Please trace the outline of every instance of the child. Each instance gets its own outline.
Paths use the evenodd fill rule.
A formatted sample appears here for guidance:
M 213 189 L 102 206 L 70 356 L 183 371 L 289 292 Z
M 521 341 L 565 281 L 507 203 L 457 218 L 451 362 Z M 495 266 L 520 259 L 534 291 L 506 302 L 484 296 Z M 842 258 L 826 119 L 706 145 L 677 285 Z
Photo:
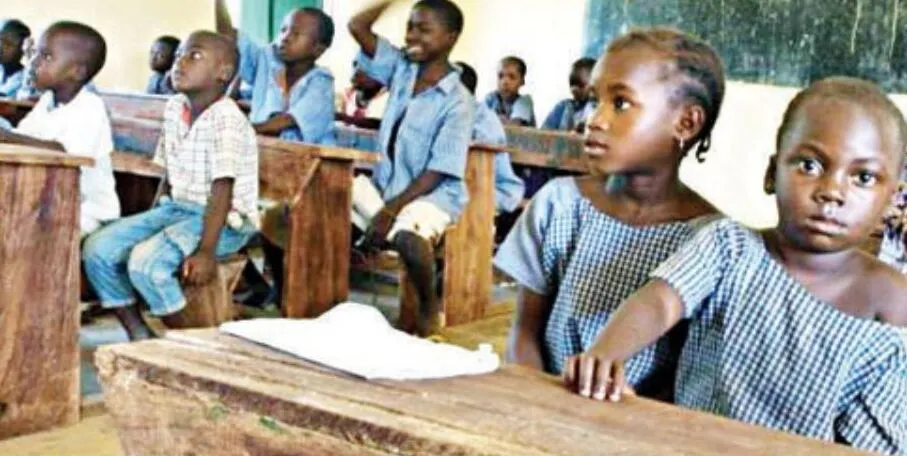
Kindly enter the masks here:
M 508 56 L 501 60 L 498 75 L 498 89 L 485 97 L 485 104 L 497 114 L 505 125 L 515 125 L 535 127 L 536 123 L 534 115 L 534 108 L 532 98 L 528 95 L 522 95 L 518 92 L 525 82 L 527 67 L 523 60 L 514 56 Z
M 318 8 L 294 9 L 285 16 L 278 38 L 272 45 L 264 46 L 253 43 L 248 36 L 233 29 L 232 21 L 223 0 L 216 0 L 217 28 L 219 33 L 236 37 L 241 58 L 239 69 L 240 78 L 252 86 L 252 93 L 250 118 L 256 133 L 315 144 L 334 144 L 334 83 L 332 74 L 325 68 L 316 66 L 316 62 L 332 43 L 334 35 L 334 25 L 332 19 Z
M 676 401 L 679 405 L 821 439 L 845 443 L 867 450 L 900 454 L 907 452 L 907 338 L 902 328 L 907 322 L 907 279 L 858 248 L 876 226 L 896 186 L 907 140 L 907 125 L 897 107 L 873 83 L 847 78 L 834 78 L 814 83 L 791 101 L 777 135 L 777 151 L 766 172 L 765 191 L 776 195 L 780 219 L 776 228 L 758 232 L 728 220 L 714 221 L 650 275 L 652 280 L 623 303 L 592 346 L 567 362 L 566 383 L 581 394 L 600 400 L 618 400 L 624 384 L 623 361 L 664 334 L 683 318 L 689 319 L 689 334 L 677 370 Z
M 366 244 L 376 248 L 390 247 L 399 253 L 415 285 L 420 304 L 417 332 L 423 336 L 435 333 L 442 324 L 435 286 L 434 244 L 439 241 L 445 229 L 458 218 L 468 199 L 464 181 L 467 154 L 474 123 L 474 101 L 459 79 L 459 75 L 449 60 L 449 55 L 462 30 L 463 16 L 459 8 L 449 0 L 421 0 L 413 6 L 407 26 L 405 50 L 399 50 L 372 31 L 373 24 L 393 1 L 387 0 L 357 14 L 349 23 L 349 29 L 362 49 L 360 67 L 371 77 L 388 87 L 390 98 L 379 132 L 382 159 L 375 169 L 372 180 L 357 177 L 353 190 L 354 220 L 358 216 L 360 228 L 368 224 Z
M 370 77 L 363 71 L 358 68 L 358 62 L 353 63 L 354 74 L 351 79 L 351 87 L 346 90 L 341 99 L 342 103 L 337 114 L 337 120 L 347 124 L 367 129 L 376 130 L 380 128 L 380 118 L 383 112 L 377 109 L 375 99 L 384 94 L 384 85 Z
M 21 86 L 13 97 L 18 100 L 37 100 L 41 94 L 34 86 L 34 72 L 30 70 L 31 65 L 22 71 L 24 72 Z M 25 62 L 33 62 L 36 53 L 34 37 L 30 36 L 23 41 L 23 54 Z M 93 86 L 89 84 L 86 87 L 87 90 Z
M 495 190 L 496 210 L 500 213 L 507 213 L 515 211 L 522 201 L 525 190 L 524 182 L 514 173 L 511 163 L 509 154 L 505 152 L 500 152 L 495 155 L 494 163 L 495 175 Z M 506 146 L 507 140 L 503 125 L 496 115 L 485 105 L 475 100 L 475 122 L 473 130 L 473 138 L 475 142 L 490 145 L 497 145 Z M 460 72 L 460 78 L 462 83 L 473 96 L 477 85 L 477 74 L 473 68 L 464 62 L 457 62 Z
M 103 100 L 85 86 L 103 68 L 106 57 L 106 44 L 103 37 L 95 30 L 83 24 L 72 22 L 58 22 L 49 27 L 40 37 L 37 47 L 37 54 L 32 63 L 35 87 L 44 92 L 34 107 L 13 132 L 0 130 L 0 142 L 9 142 L 62 151 L 70 154 L 91 157 L 96 161 L 93 166 L 83 167 L 80 172 L 80 230 L 83 238 L 103 224 L 120 217 L 119 201 L 116 193 L 110 154 L 113 149 L 111 125 Z
M 573 63 L 569 78 L 569 86 L 573 98 L 563 100 L 554 107 L 542 125 L 542 129 L 574 131 L 582 133 L 585 126 L 585 119 L 595 108 L 595 104 L 591 97 L 589 83 L 595 60 L 590 58 L 582 58 Z
M 599 63 L 601 70 L 593 83 L 600 103 L 587 128 L 585 151 L 592 169 L 592 176 L 554 179 L 537 193 L 496 255 L 495 265 L 521 285 L 507 356 L 513 362 L 560 374 L 568 357 L 587 349 L 600 329 L 620 303 L 645 282 L 650 272 L 684 243 L 704 220 L 715 216 L 715 208 L 678 180 L 680 160 L 698 143 L 698 158 L 708 149 L 710 134 L 719 112 L 724 92 L 724 74 L 720 59 L 710 45 L 675 30 L 655 28 L 631 32 L 614 40 Z M 628 376 L 641 395 L 669 396 L 672 370 L 679 346 L 667 337 L 628 363 Z
M 0 97 L 15 97 L 22 84 L 26 72 L 23 64 L 24 42 L 31 34 L 30 30 L 22 21 L 11 19 L 0 24 Z
M 171 95 L 176 93 L 172 86 L 170 72 L 174 62 L 176 53 L 179 47 L 180 43 L 178 38 L 171 36 L 161 36 L 155 40 L 151 48 L 149 64 L 152 71 L 152 75 L 149 79 L 146 89 L 146 93 L 156 95 Z
M 165 191 L 170 196 L 153 209 L 121 220 L 103 228 L 86 240 L 83 253 L 86 275 L 105 308 L 113 308 L 132 340 L 148 337 L 150 333 L 136 305 L 136 290 L 147 305 L 151 314 L 160 317 L 168 327 L 180 327 L 180 312 L 186 304 L 180 285 L 181 278 L 190 284 L 203 284 L 213 279 L 216 269 L 216 258 L 237 252 L 257 230 L 258 168 L 258 153 L 255 133 L 245 116 L 225 92 L 235 75 L 238 58 L 234 44 L 230 38 L 201 30 L 190 35 L 178 53 L 172 73 L 173 86 L 179 94 L 169 99 L 165 109 L 163 126 L 154 161 L 166 168 Z

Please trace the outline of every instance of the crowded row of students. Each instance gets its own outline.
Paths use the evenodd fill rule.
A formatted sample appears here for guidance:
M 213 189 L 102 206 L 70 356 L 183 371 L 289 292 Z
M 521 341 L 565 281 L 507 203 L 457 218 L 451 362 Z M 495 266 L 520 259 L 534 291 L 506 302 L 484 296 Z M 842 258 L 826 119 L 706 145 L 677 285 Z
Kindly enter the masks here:
M 689 154 L 706 159 L 726 89 L 722 59 L 707 43 L 673 29 L 653 28 L 630 32 L 611 41 L 590 82 L 597 106 L 586 118 L 568 105 L 555 118 L 586 121 L 585 149 L 591 174 L 553 180 L 539 190 L 494 258 L 495 265 L 521 286 L 508 352 L 510 361 L 562 376 L 568 389 L 595 400 L 619 400 L 624 393 L 639 394 L 760 425 L 891 454 L 907 454 L 907 278 L 858 248 L 882 220 L 904 168 L 907 122 L 882 90 L 866 80 L 832 78 L 815 82 L 793 99 L 776 134 L 776 150 L 765 173 L 764 192 L 776 196 L 780 222 L 773 228 L 756 232 L 728 219 L 679 179 L 679 164 Z M 212 279 L 215 257 L 238 250 L 259 227 L 255 133 L 329 144 L 334 120 L 333 77 L 315 63 L 334 38 L 333 21 L 317 8 L 289 12 L 275 44 L 260 47 L 234 29 L 222 1 L 217 1 L 218 33 L 194 32 L 180 47 L 168 79 L 177 94 L 168 101 L 156 161 L 167 169 L 166 199 L 149 212 L 116 221 L 108 214 L 95 216 L 97 224 L 83 224 L 85 272 L 105 307 L 114 308 L 134 338 L 148 334 L 136 305 L 139 298 L 165 322 L 186 306 L 179 282 L 200 283 Z M 372 177 L 354 180 L 352 209 L 366 248 L 398 251 L 420 296 L 419 334 L 432 335 L 441 326 L 432 251 L 447 226 L 456 221 L 468 199 L 464 183 L 466 153 L 472 139 L 502 142 L 501 110 L 475 100 L 475 71 L 448 59 L 463 27 L 462 11 L 449 0 L 421 0 L 412 8 L 402 50 L 374 33 L 373 25 L 393 1 L 387 0 L 358 13 L 348 25 L 361 50 L 356 66 L 388 91 L 388 103 L 379 128 L 380 160 Z M 46 91 L 22 128 L 57 112 L 56 122 L 32 130 L 1 133 L 0 140 L 38 145 L 101 158 L 111 149 L 108 143 L 89 143 L 85 135 L 109 136 L 109 122 L 96 96 L 82 89 L 104 64 L 103 39 L 87 25 L 58 22 L 41 35 L 34 72 L 36 88 Z M 252 113 L 248 120 L 224 94 L 238 73 L 252 88 Z M 82 208 L 90 207 L 102 191 L 83 170 Z M 892 222 L 889 237 L 903 243 L 902 222 Z M 524 108 L 503 98 L 495 101 L 512 115 Z M 84 127 L 89 110 L 106 129 Z M 504 210 L 520 199 L 502 191 Z M 515 61 L 507 64 L 524 76 L 526 68 Z M 586 71 L 592 62 L 578 62 L 575 71 Z

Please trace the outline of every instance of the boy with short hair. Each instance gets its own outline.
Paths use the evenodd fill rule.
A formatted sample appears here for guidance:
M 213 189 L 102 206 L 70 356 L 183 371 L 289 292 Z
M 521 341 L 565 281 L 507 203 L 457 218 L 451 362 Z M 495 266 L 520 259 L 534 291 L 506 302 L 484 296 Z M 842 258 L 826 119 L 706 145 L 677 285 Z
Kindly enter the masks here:
M 354 61 L 353 66 L 354 73 L 351 79 L 351 86 L 343 93 L 337 114 L 336 119 L 346 124 L 366 129 L 377 130 L 380 126 L 380 118 L 383 112 L 375 101 L 380 96 L 385 94 L 384 85 L 370 77 L 358 67 L 358 63 Z
M 240 55 L 239 76 L 252 87 L 252 93 L 250 118 L 256 133 L 315 144 L 334 144 L 334 78 L 328 69 L 316 65 L 317 60 L 331 46 L 334 35 L 334 25 L 332 19 L 320 9 L 312 8 L 294 9 L 285 16 L 280 33 L 274 43 L 266 46 L 258 45 L 242 32 L 235 30 L 224 0 L 216 0 L 217 31 L 236 38 Z
M 102 229 L 87 239 L 82 250 L 86 274 L 104 307 L 113 308 L 132 340 L 148 337 L 150 333 L 136 305 L 136 290 L 144 300 L 151 314 L 160 317 L 168 327 L 180 327 L 180 313 L 187 304 L 179 280 L 197 285 L 209 282 L 216 274 L 216 258 L 236 253 L 258 229 L 258 150 L 254 130 L 241 110 L 225 94 L 236 73 L 238 57 L 234 43 L 230 38 L 206 31 L 191 34 L 179 52 L 172 73 L 173 86 L 180 93 L 169 99 L 165 109 L 163 126 L 154 161 L 166 168 L 164 192 L 170 196 L 153 209 L 121 220 Z
M 35 88 L 45 91 L 35 106 L 13 131 L 0 130 L 0 142 L 14 143 L 62 151 L 69 154 L 89 157 L 95 160 L 94 166 L 83 167 L 80 172 L 80 230 L 83 237 L 103 224 L 120 217 L 119 201 L 116 193 L 110 154 L 113 149 L 111 126 L 105 105 L 100 97 L 87 89 L 86 85 L 103 67 L 106 57 L 106 44 L 102 36 L 89 26 L 73 22 L 57 22 L 50 27 L 41 36 L 37 46 L 37 56 L 32 62 Z
M 22 62 L 24 54 L 24 41 L 31 36 L 31 31 L 24 23 L 16 19 L 9 19 L 0 24 L 0 97 L 14 97 L 21 86 L 26 73 L 25 67 Z
M 466 205 L 468 197 L 464 181 L 467 155 L 475 117 L 473 98 L 459 80 L 459 74 L 449 60 L 449 55 L 463 28 L 463 14 L 450 0 L 421 0 L 414 5 L 408 21 L 405 50 L 398 49 L 374 33 L 372 26 L 393 1 L 387 0 L 357 14 L 349 23 L 349 29 L 361 47 L 360 68 L 388 88 L 390 98 L 379 132 L 381 160 L 375 169 L 373 179 L 357 178 L 353 190 L 354 220 L 358 218 L 360 227 L 367 225 L 366 245 L 376 248 L 389 247 L 400 254 L 409 276 L 414 282 L 419 301 L 418 333 L 423 336 L 435 333 L 442 324 L 435 286 L 434 246 L 449 225 L 453 223 Z
M 505 125 L 512 125 L 536 127 L 532 97 L 526 94 L 520 94 L 520 90 L 525 84 L 525 79 L 527 72 L 527 64 L 517 56 L 507 56 L 501 60 L 498 72 L 498 81 L 497 90 L 488 94 L 485 99 L 485 104 L 496 113 Z
M 572 131 L 581 133 L 585 126 L 585 119 L 595 108 L 595 103 L 591 96 L 590 83 L 591 74 L 595 64 L 595 60 L 591 58 L 581 58 L 573 63 L 569 77 L 569 82 L 572 98 L 565 99 L 556 104 L 542 125 L 543 129 Z
M 150 53 L 149 65 L 152 72 L 145 90 L 147 94 L 160 95 L 171 95 L 176 93 L 172 86 L 170 72 L 175 60 L 175 56 L 180 44 L 180 40 L 172 36 L 161 36 L 154 41 Z
M 494 173 L 496 210 L 500 213 L 509 213 L 515 211 L 522 201 L 525 191 L 525 184 L 515 173 L 512 167 L 509 154 L 505 152 L 499 152 L 495 154 L 494 165 Z M 473 138 L 478 144 L 506 146 L 507 141 L 506 133 L 500 119 L 486 106 L 475 99 L 476 111 Z M 474 95 L 477 85 L 477 73 L 472 67 L 463 62 L 457 62 L 460 72 L 461 81 L 470 93 Z

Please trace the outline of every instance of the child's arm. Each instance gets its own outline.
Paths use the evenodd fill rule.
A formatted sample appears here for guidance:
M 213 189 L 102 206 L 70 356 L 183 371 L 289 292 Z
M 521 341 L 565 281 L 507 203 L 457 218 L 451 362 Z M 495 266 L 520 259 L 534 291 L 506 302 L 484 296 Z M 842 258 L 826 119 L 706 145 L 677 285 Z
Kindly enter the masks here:
M 352 18 L 348 24 L 348 28 L 353 37 L 357 42 L 367 57 L 373 58 L 377 50 L 378 42 L 378 37 L 372 29 L 373 25 L 393 2 L 395 0 L 381 0 L 374 3 L 357 14 Z
M 184 261 L 183 268 L 183 276 L 189 284 L 199 285 L 207 283 L 214 278 L 216 266 L 215 255 L 217 243 L 231 207 L 233 193 L 234 179 L 230 178 L 220 178 L 214 180 L 212 184 L 211 193 L 204 216 L 202 233 L 199 245 L 195 253 Z
M 544 363 L 542 355 L 542 341 L 552 307 L 552 302 L 550 297 L 538 294 L 525 287 L 520 287 L 515 317 L 510 333 L 506 356 L 508 362 L 544 371 Z
M 366 238 L 368 243 L 372 245 L 381 245 L 386 238 L 396 218 L 404 207 L 421 196 L 426 195 L 433 191 L 442 181 L 444 177 L 443 173 L 431 170 L 427 170 L 418 177 L 400 194 L 391 200 L 387 201 L 385 205 L 373 219 L 368 231 Z
M 297 125 L 295 120 L 291 114 L 285 112 L 276 114 L 264 122 L 253 124 L 253 128 L 257 134 L 269 136 L 278 136 L 283 130 L 294 127 Z
M 565 366 L 564 377 L 566 386 L 580 395 L 602 401 L 607 398 L 616 402 L 627 387 L 623 372 L 623 364 L 625 360 L 657 340 L 681 320 L 684 310 L 681 297 L 672 287 L 662 280 L 653 280 L 646 285 L 625 301 L 613 315 L 592 346 L 584 353 L 569 358 Z
M 215 0 L 216 27 L 216 31 L 220 34 L 226 35 L 232 38 L 236 38 L 237 33 L 234 27 L 233 22 L 228 9 L 224 0 Z
M 11 131 L 0 129 L 0 143 L 4 143 L 21 145 L 64 152 L 66 151 L 62 144 L 57 141 L 53 141 L 43 140 Z

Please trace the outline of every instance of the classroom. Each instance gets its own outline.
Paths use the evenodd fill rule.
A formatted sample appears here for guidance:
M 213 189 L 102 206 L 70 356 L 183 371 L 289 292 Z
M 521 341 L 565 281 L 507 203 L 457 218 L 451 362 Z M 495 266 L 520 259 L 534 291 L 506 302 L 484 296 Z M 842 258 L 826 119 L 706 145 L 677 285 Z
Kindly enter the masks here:
M 884 454 L 907 455 L 907 7 L 896 1 L 604 0 L 167 0 L 33 0 L 0 4 L 0 189 L 0 361 L 0 455 L 165 455 Z

